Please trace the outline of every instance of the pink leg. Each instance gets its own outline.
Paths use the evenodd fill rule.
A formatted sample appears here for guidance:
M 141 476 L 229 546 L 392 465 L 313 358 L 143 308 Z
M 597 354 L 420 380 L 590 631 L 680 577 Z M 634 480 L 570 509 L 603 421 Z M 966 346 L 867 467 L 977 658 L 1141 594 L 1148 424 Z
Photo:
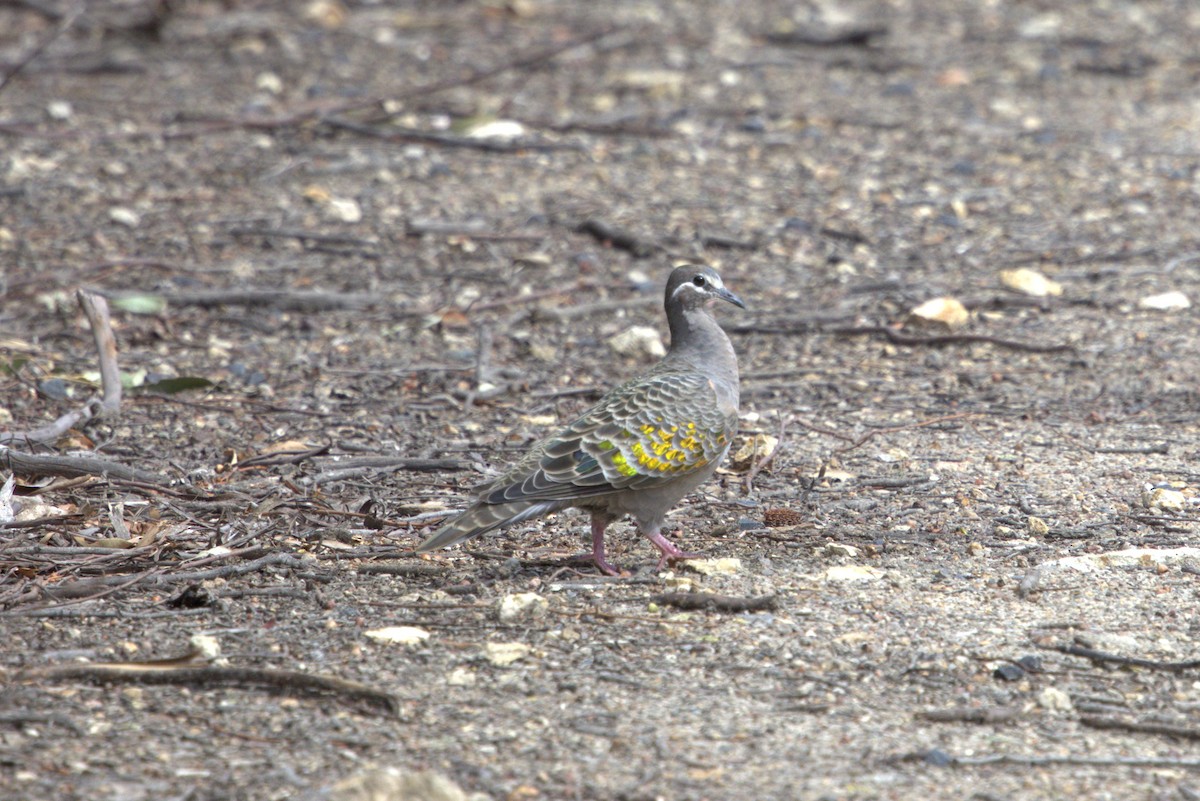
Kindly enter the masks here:
M 593 547 L 592 560 L 601 572 L 610 576 L 619 576 L 621 572 L 607 561 L 604 542 L 604 534 L 608 524 L 607 520 L 597 515 L 592 517 L 592 543 Z
M 689 559 L 700 558 L 701 554 L 682 551 L 655 528 L 644 533 L 659 551 L 661 555 L 656 569 L 661 570 L 665 567 L 668 561 L 676 561 Z

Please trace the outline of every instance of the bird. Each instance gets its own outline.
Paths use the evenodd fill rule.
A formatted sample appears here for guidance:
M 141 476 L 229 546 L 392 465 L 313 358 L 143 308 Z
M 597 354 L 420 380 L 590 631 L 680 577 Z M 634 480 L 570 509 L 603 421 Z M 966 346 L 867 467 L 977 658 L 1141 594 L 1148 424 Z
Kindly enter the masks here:
M 525 455 L 480 489 L 470 506 L 416 546 L 419 554 L 451 546 L 494 530 L 568 508 L 580 508 L 591 513 L 592 562 L 603 573 L 615 577 L 622 573 L 607 560 L 604 537 L 608 525 L 626 516 L 632 517 L 639 530 L 659 551 L 658 571 L 669 562 L 698 557 L 679 548 L 661 533 L 669 509 L 711 477 L 728 452 L 737 430 L 739 402 L 738 362 L 732 343 L 709 311 L 721 300 L 745 309 L 745 303 L 725 286 L 719 274 L 710 266 L 687 264 L 674 268 L 665 285 L 664 304 L 671 340 L 666 356 L 646 372 L 614 388 L 572 422 L 533 445 Z

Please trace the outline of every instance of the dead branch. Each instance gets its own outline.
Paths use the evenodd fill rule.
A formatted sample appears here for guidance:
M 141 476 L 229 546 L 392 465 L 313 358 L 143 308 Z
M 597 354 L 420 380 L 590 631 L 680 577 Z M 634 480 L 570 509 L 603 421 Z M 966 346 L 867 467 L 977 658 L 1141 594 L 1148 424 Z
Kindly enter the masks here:
M 59 713 L 37 713 L 30 711 L 18 711 L 14 712 L 0 712 L 0 723 L 11 724 L 54 724 L 70 730 L 77 736 L 82 737 L 86 734 L 85 728 L 68 715 Z
M 537 67 L 570 50 L 593 43 L 623 30 L 624 26 L 614 25 L 597 30 L 518 58 L 493 66 L 473 69 L 465 75 L 431 83 L 400 94 L 400 99 L 410 99 L 438 93 L 449 89 L 472 85 L 507 72 Z
M 298 464 L 328 453 L 332 448 L 332 444 L 323 445 L 300 451 L 277 451 L 259 454 L 239 460 L 234 469 L 242 470 L 254 467 L 264 467 L 287 464 Z
M 20 475 L 46 475 L 67 477 L 94 476 L 138 482 L 164 487 L 170 483 L 170 479 L 153 473 L 95 457 L 72 456 L 36 455 L 19 452 L 0 446 L 0 466 Z
M 344 293 L 317 291 L 300 291 L 257 289 L 236 289 L 174 293 L 164 294 L 164 298 L 169 304 L 181 306 L 211 307 L 224 305 L 235 306 L 265 307 L 289 311 L 321 311 L 345 309 L 358 310 L 378 302 L 379 297 L 361 293 Z
M 881 335 L 894 344 L 912 347 L 919 346 L 940 346 L 954 344 L 985 343 L 1012 350 L 1039 353 L 1054 353 L 1074 350 L 1074 346 L 1067 344 L 1044 344 L 1016 341 L 990 335 L 978 334 L 953 334 L 930 336 L 919 336 L 902 333 L 888 326 L 848 326 L 826 329 L 824 333 L 843 335 Z
M 103 297 L 81 289 L 76 292 L 77 300 L 89 322 L 97 348 L 101 377 L 102 395 L 101 408 L 105 414 L 116 414 L 120 411 L 122 389 L 117 361 L 117 348 L 107 304 Z
M 1116 664 L 1121 665 L 1175 673 L 1179 673 L 1200 668 L 1200 659 L 1180 662 L 1166 662 L 1135 657 L 1131 657 L 1108 653 L 1077 644 L 1041 645 L 1040 647 L 1056 650 L 1062 653 L 1086 658 L 1095 662 Z
M 958 757 L 939 751 L 935 754 L 927 751 L 899 755 L 889 760 L 893 762 L 930 762 L 957 767 L 972 767 L 1001 764 L 1019 765 L 1027 767 L 1061 765 L 1115 767 L 1166 767 L 1193 770 L 1200 770 L 1200 760 L 1165 757 L 1115 757 L 1066 755 L 1056 756 L 995 754 L 967 757 Z
M 318 232 L 299 229 L 267 228 L 236 226 L 228 229 L 229 234 L 236 237 L 254 237 L 296 239 L 302 241 L 338 245 L 353 245 L 368 249 L 375 247 L 379 243 L 362 237 L 344 234 Z
M 426 471 L 451 471 L 466 470 L 471 467 L 463 461 L 448 459 L 418 459 L 399 457 L 359 457 L 338 462 L 336 469 L 329 470 L 312 477 L 305 482 L 317 486 L 334 481 L 346 480 L 379 473 L 403 470 Z
M 1109 730 L 1120 730 L 1139 733 L 1149 733 L 1194 740 L 1200 739 L 1200 728 L 1159 722 L 1129 720 L 1121 717 L 1105 716 L 1080 716 L 1079 724 L 1093 728 Z
M 937 722 L 958 722 L 980 724 L 991 724 L 1012 722 L 1022 717 L 1022 710 L 1018 707 L 957 707 L 945 709 L 933 709 L 916 712 L 916 718 Z
M 859 26 L 855 25 L 839 30 L 830 30 L 818 28 L 781 32 L 767 32 L 759 35 L 768 43 L 779 46 L 808 47 L 866 47 L 871 45 L 873 41 L 888 35 L 889 29 L 885 26 Z
M 356 701 L 363 701 L 392 715 L 399 715 L 399 702 L 395 695 L 361 683 L 340 678 L 291 670 L 245 667 L 202 666 L 147 663 L 93 663 L 95 664 L 64 665 L 27 669 L 16 675 L 21 682 L 83 681 L 101 684 L 164 684 L 203 687 L 261 687 L 288 694 L 343 697 Z
M 771 611 L 778 607 L 777 596 L 738 597 L 699 592 L 672 592 L 655 595 L 652 600 L 656 603 L 684 610 L 707 610 L 736 613 L 740 612 Z
M 102 297 L 80 289 L 75 295 L 90 325 L 98 349 L 98 359 L 101 376 L 101 398 L 91 398 L 80 408 L 61 416 L 51 424 L 25 432 L 0 432 L 0 462 L 10 455 L 6 446 L 13 444 L 50 444 L 56 441 L 68 431 L 100 417 L 119 413 L 122 392 L 119 371 L 116 360 L 117 350 L 106 302 Z
M 627 251 L 637 258 L 647 258 L 665 249 L 658 243 L 641 239 L 632 233 L 599 219 L 591 218 L 581 223 L 576 229 L 579 233 L 586 233 L 605 245 Z
M 715 249 L 738 250 L 742 250 L 753 251 L 758 249 L 760 245 L 756 242 L 737 239 L 731 236 L 716 234 L 707 234 L 699 236 L 699 241 L 702 247 Z
M 87 5 L 81 0 L 72 9 L 62 16 L 58 24 L 51 30 L 9 69 L 0 79 L 0 91 L 1 93 L 14 77 L 43 52 L 50 44 L 71 28 L 82 15 Z
M 208 569 L 173 572 L 161 569 L 148 570 L 133 576 L 119 575 L 91 578 L 73 582 L 61 582 L 52 589 L 33 590 L 18 598 L 12 600 L 12 605 L 28 604 L 47 596 L 54 600 L 63 601 L 54 607 L 90 602 L 135 585 L 150 581 L 156 586 L 190 583 L 237 576 L 260 571 L 270 567 L 283 567 L 292 569 L 315 568 L 313 564 L 289 553 L 272 553 L 249 562 L 222 565 Z M 20 616 L 35 613 L 43 607 L 0 612 L 0 617 Z

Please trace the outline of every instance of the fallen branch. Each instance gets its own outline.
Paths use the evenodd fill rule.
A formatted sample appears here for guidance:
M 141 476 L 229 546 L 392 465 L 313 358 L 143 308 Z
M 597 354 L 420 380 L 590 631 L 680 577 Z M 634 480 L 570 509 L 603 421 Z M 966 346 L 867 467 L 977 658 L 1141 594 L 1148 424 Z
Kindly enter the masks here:
M 164 586 L 176 584 L 198 582 L 231 577 L 260 571 L 270 567 L 303 568 L 315 568 L 313 564 L 289 553 L 272 553 L 249 562 L 222 565 L 202 570 L 171 572 L 161 569 L 152 569 L 133 575 L 118 575 L 90 578 L 72 582 L 61 582 L 52 588 L 39 588 L 11 601 L 11 605 L 27 604 L 46 596 L 61 601 L 56 607 L 93 601 L 138 584 L 150 582 L 155 586 Z M 17 609 L 0 613 L 0 617 L 20 616 L 34 612 L 45 607 L 34 607 L 30 609 Z
M 921 752 L 914 752 L 893 757 L 887 760 L 891 762 L 922 762 L 955 767 L 974 767 L 999 764 L 1021 765 L 1027 767 L 1061 765 L 1115 767 L 1166 767 L 1193 770 L 1200 770 L 1200 760 L 1163 757 L 1114 757 L 1063 755 L 1031 756 L 1000 754 L 969 757 L 957 757 L 938 750 Z
M 344 293 L 317 291 L 300 291 L 257 289 L 238 289 L 188 292 L 164 294 L 163 298 L 170 304 L 181 306 L 211 307 L 224 305 L 233 306 L 266 307 L 280 310 L 295 311 L 358 310 L 378 302 L 378 296 L 361 293 Z
M 345 234 L 314 232 L 300 229 L 266 228 L 235 226 L 227 230 L 231 236 L 238 237 L 284 238 L 323 244 L 340 245 L 352 245 L 367 249 L 375 247 L 378 243 L 362 237 Z
M 988 724 L 1007 723 L 1019 719 L 1023 714 L 1019 707 L 1002 707 L 958 707 L 946 709 L 936 709 L 917 712 L 916 717 L 926 720 L 937 722 L 958 722 L 980 724 Z
M 64 665 L 28 669 L 18 674 L 17 679 L 22 682 L 83 681 L 104 684 L 165 684 L 203 687 L 232 686 L 247 686 L 262 687 L 287 694 L 345 697 L 357 701 L 363 701 L 394 716 L 399 714 L 399 700 L 392 694 L 361 683 L 334 677 L 297 671 L 265 668 L 180 665 L 152 663 L 95 663 L 76 665 Z
M 301 482 L 317 486 L 336 481 L 346 480 L 379 473 L 403 470 L 424 471 L 453 471 L 469 469 L 469 465 L 462 461 L 450 459 L 418 459 L 399 457 L 359 457 L 338 462 L 336 468 L 325 471 Z
M 49 45 L 73 26 L 86 9 L 86 2 L 80 0 L 71 10 L 61 17 L 59 23 L 38 42 L 7 71 L 0 79 L 0 93 L 4 90 L 14 77 L 43 52 Z
M 815 29 L 805 29 L 783 32 L 768 32 L 759 35 L 768 43 L 776 46 L 838 47 L 850 46 L 865 47 L 872 45 L 872 41 L 886 36 L 889 31 L 887 26 L 852 26 L 839 30 Z
M 1077 644 L 1040 645 L 1040 647 L 1056 650 L 1065 654 L 1087 658 L 1095 662 L 1104 662 L 1133 667 L 1137 667 L 1175 673 L 1179 673 L 1191 670 L 1200 669 L 1200 660 L 1192 660 L 1181 662 L 1166 662 L 1135 657 L 1131 657 L 1108 653 Z
M 4 446 L 12 444 L 52 444 L 68 431 L 103 416 L 110 416 L 119 413 L 122 391 L 117 363 L 117 350 L 107 306 L 103 297 L 80 289 L 76 294 L 77 300 L 89 322 L 98 351 L 98 359 L 101 377 L 101 397 L 89 399 L 81 408 L 61 416 L 51 424 L 31 431 L 0 433 L 0 461 L 9 452 Z
M 120 411 L 122 389 L 117 361 L 117 348 L 107 304 L 103 297 L 81 289 L 76 292 L 77 300 L 89 322 L 98 352 L 102 391 L 101 409 L 105 414 L 114 415 Z
M 598 241 L 609 246 L 627 251 L 637 258 L 647 258 L 663 250 L 662 246 L 655 242 L 643 240 L 630 232 L 616 227 L 602 220 L 592 218 L 586 220 L 577 227 L 577 232 L 589 234 Z
M 759 611 L 770 611 L 777 608 L 778 602 L 776 596 L 740 597 L 698 592 L 673 592 L 656 595 L 652 598 L 653 602 L 667 606 L 687 610 L 707 610 L 733 613 Z
M 1174 724 L 1143 721 L 1133 721 L 1118 717 L 1098 716 L 1082 716 L 1079 720 L 1080 724 L 1093 728 L 1109 730 L 1122 730 L 1131 732 L 1157 734 L 1187 739 L 1196 740 L 1200 739 L 1200 728 L 1186 726 Z
M 60 476 L 65 477 L 94 476 L 112 479 L 132 481 L 164 487 L 171 483 L 170 479 L 153 473 L 95 457 L 39 455 L 23 453 L 0 446 L 0 466 L 20 475 Z
M 1067 344 L 1039 344 L 1010 340 L 994 336 L 981 334 L 953 334 L 930 336 L 919 336 L 902 333 L 888 326 L 847 326 L 825 329 L 825 333 L 844 335 L 882 335 L 892 343 L 905 346 L 938 346 L 954 344 L 985 343 L 1012 350 L 1040 353 L 1054 353 L 1074 350 L 1074 346 Z

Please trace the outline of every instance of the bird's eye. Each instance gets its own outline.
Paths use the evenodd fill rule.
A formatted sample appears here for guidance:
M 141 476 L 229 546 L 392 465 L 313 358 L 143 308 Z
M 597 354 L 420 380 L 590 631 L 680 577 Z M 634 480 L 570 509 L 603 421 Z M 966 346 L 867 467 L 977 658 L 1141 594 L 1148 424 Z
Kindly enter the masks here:
M 702 287 L 705 286 L 706 282 L 705 276 L 698 275 L 693 278 L 692 284 L 698 287 Z

